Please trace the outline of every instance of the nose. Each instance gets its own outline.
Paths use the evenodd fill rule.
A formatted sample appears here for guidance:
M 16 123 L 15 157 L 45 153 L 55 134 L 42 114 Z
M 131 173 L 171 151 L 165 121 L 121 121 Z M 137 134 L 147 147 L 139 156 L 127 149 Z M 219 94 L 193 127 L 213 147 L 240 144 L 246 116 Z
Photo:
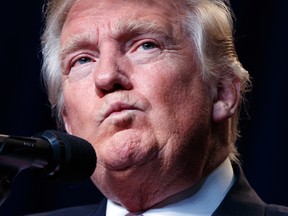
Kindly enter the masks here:
M 132 87 L 132 83 L 131 83 L 126 62 L 121 61 L 119 57 L 112 56 L 110 57 L 104 57 L 100 59 L 97 65 L 97 68 L 94 74 L 95 85 L 97 96 L 102 97 L 110 93 L 121 90 L 130 90 Z

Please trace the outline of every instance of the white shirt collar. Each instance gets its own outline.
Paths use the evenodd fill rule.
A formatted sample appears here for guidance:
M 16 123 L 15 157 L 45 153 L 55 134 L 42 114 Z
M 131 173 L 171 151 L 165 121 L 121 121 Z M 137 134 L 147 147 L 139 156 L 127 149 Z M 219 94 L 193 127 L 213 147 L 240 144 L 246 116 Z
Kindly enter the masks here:
M 176 195 L 169 198 L 162 203 L 138 215 L 149 216 L 199 216 L 197 215 L 206 216 L 211 216 L 220 204 L 230 189 L 233 184 L 235 180 L 232 166 L 230 160 L 227 158 L 223 163 L 204 179 L 195 187 L 190 188 Z M 106 214 L 106 216 L 124 216 L 129 213 L 126 209 L 119 205 L 109 200 L 108 199 Z

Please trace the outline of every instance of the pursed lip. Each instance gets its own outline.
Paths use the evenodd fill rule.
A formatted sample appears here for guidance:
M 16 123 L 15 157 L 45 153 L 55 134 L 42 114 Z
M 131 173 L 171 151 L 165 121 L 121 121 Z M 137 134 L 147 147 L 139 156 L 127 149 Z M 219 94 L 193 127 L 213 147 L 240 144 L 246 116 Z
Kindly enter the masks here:
M 119 92 L 117 93 L 111 94 L 106 96 L 102 102 L 99 109 L 98 110 L 97 115 L 97 119 L 98 125 L 99 125 L 112 115 L 116 114 L 117 116 L 117 113 L 122 114 L 127 111 L 130 112 L 130 111 L 134 111 L 147 112 L 150 108 L 149 102 L 147 101 L 145 97 L 136 94 L 132 95 L 124 92 Z
M 120 102 L 115 102 L 109 105 L 107 109 L 105 110 L 104 114 L 104 118 L 103 120 L 107 118 L 114 113 L 118 113 L 122 111 L 129 110 L 140 110 L 140 109 L 133 105 L 125 103 L 118 101 Z

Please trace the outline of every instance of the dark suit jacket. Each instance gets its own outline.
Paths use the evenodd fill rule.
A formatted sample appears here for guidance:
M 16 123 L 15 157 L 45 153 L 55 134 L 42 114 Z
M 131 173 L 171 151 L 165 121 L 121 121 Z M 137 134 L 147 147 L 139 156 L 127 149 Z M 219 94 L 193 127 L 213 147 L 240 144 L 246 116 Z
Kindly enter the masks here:
M 236 176 L 236 181 L 220 205 L 213 214 L 212 216 L 288 216 L 288 208 L 286 207 L 274 205 L 268 205 L 261 200 L 256 193 L 251 187 L 247 181 L 243 173 L 241 168 L 238 166 L 234 166 L 234 172 Z M 105 216 L 107 200 L 103 200 L 102 202 L 97 205 L 84 206 L 68 208 L 48 213 L 38 214 L 32 216 Z

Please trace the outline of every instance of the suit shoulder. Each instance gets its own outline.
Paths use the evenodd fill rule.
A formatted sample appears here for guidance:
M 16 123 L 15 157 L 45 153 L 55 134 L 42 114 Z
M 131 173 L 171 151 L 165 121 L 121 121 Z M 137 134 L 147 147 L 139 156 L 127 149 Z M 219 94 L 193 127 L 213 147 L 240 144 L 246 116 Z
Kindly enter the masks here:
M 265 216 L 288 216 L 288 207 L 278 205 L 270 204 L 272 205 L 267 205 L 265 213 Z

